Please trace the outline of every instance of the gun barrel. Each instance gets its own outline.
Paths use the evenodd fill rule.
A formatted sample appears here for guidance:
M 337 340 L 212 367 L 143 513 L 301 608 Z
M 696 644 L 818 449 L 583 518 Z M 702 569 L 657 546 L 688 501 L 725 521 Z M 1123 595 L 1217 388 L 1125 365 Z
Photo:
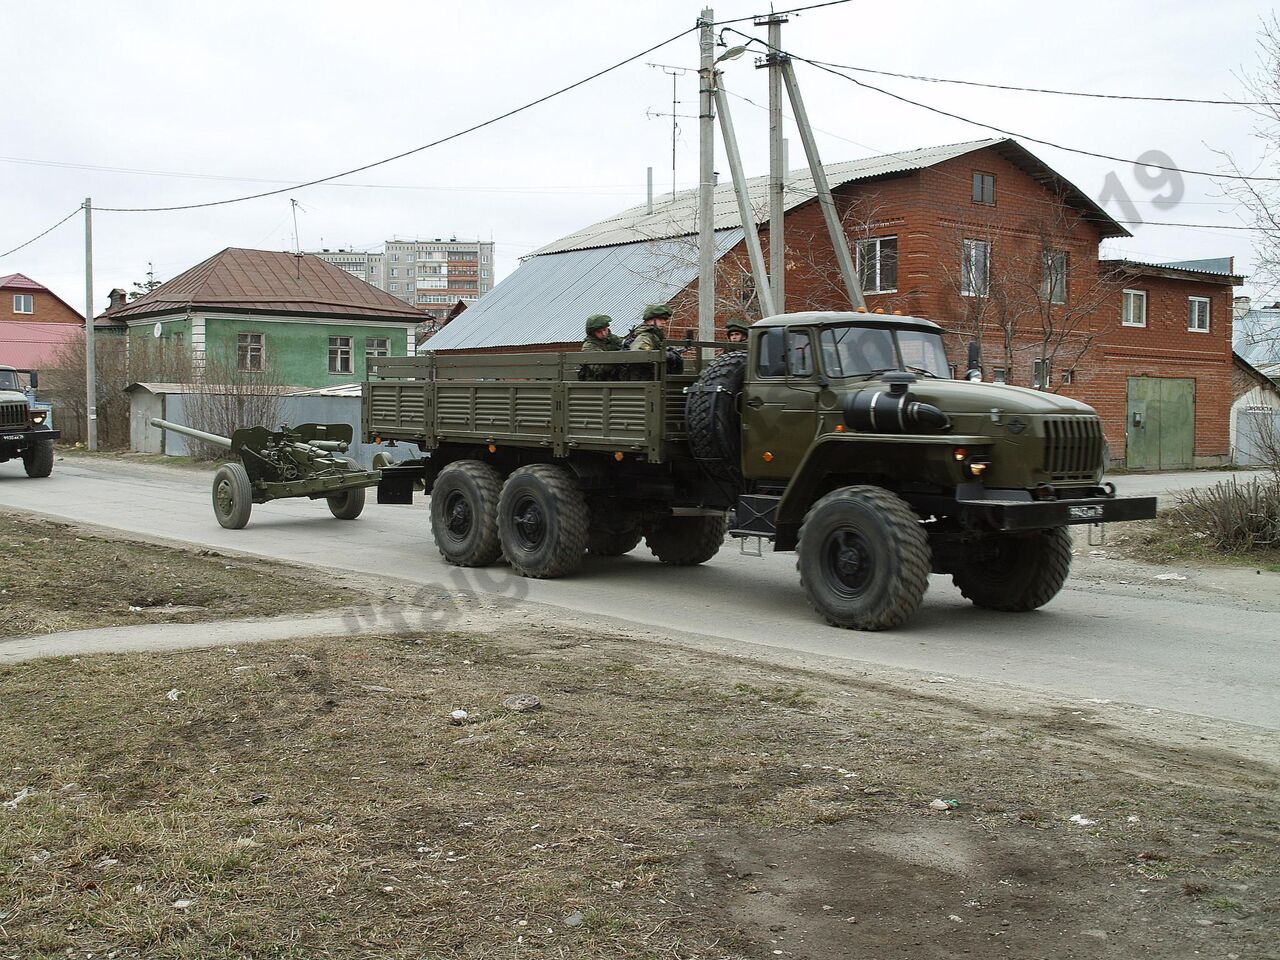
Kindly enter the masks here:
M 153 426 L 205 441 L 211 444 L 230 449 L 231 445 L 231 439 L 182 425 L 172 423 L 159 418 L 152 418 L 149 422 Z

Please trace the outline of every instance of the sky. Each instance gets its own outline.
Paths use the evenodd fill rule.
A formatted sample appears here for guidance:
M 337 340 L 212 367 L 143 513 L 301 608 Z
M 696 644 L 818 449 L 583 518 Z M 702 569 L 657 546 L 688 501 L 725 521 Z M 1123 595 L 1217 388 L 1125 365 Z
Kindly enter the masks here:
M 217 3 L 0 0 L 7 40 L 0 75 L 0 252 L 26 241 L 92 198 L 95 208 L 175 206 L 228 199 L 324 177 L 424 145 L 566 86 L 694 26 L 698 3 L 656 0 L 642 4 L 583 0 L 340 3 L 327 0 L 221 0 Z M 654 167 L 655 193 L 670 192 L 672 176 L 672 67 L 697 67 L 697 34 L 690 33 L 612 73 L 475 133 L 332 183 L 205 209 L 150 213 L 94 212 L 94 311 L 106 308 L 108 290 L 143 281 L 150 263 L 163 281 L 230 245 L 284 251 L 296 244 L 291 199 L 297 199 L 297 242 L 304 248 L 374 248 L 387 238 L 493 239 L 499 280 L 536 247 L 645 200 L 647 167 Z M 793 15 L 783 29 L 783 46 L 797 56 L 899 73 L 1099 93 L 1227 99 L 1244 97 L 1240 76 L 1258 70 L 1257 31 L 1268 6 L 1240 0 L 1177 2 L 970 3 L 855 0 Z M 999 91 L 864 75 L 886 90 L 1024 135 L 1130 160 L 1160 150 L 1182 168 L 1224 172 L 1223 150 L 1251 169 L 1263 159 L 1253 116 L 1242 107 L 1131 102 Z M 1164 174 L 1022 141 L 1024 145 L 1120 219 L 1140 218 L 1133 238 L 1109 242 L 1104 253 L 1147 261 L 1235 256 L 1237 272 L 1249 273 L 1253 256 L 1249 232 L 1155 225 L 1152 221 L 1223 225 L 1244 223 L 1241 207 L 1209 176 Z M 825 163 L 994 135 L 990 131 L 905 104 L 797 62 L 796 72 Z M 0 260 L 0 275 L 21 271 L 81 309 L 85 301 L 83 218 L 79 214 L 42 239 Z M 749 176 L 767 173 L 767 78 L 748 55 L 723 65 L 745 168 Z M 697 184 L 696 73 L 676 73 L 675 183 L 681 190 Z M 714 7 L 717 22 L 759 14 L 768 3 L 729 0 Z M 793 124 L 787 123 L 792 167 L 803 157 Z M 764 38 L 748 19 L 733 28 Z M 719 144 L 716 169 L 729 176 Z

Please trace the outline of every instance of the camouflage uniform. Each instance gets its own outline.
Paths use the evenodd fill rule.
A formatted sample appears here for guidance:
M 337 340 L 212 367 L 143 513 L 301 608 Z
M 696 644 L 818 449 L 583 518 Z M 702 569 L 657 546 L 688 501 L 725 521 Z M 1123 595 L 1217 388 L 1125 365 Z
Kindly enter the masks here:
M 594 335 L 595 331 L 607 328 L 611 323 L 611 318 L 605 315 L 592 315 L 586 322 L 587 335 L 581 346 L 582 352 L 606 352 L 625 350 L 623 340 L 612 333 L 602 339 Z M 584 364 L 579 368 L 579 380 L 605 380 L 618 379 L 621 368 L 611 364 Z
M 669 318 L 673 314 L 668 306 L 660 304 L 652 304 L 647 306 L 642 316 L 642 323 L 633 330 L 629 338 L 628 350 L 651 350 L 660 351 L 664 349 L 665 338 L 661 330 L 655 325 L 648 322 L 656 318 Z
M 726 336 L 733 332 L 741 332 L 745 337 L 748 333 L 748 325 L 742 320 L 735 319 L 727 322 L 726 327 Z M 746 350 L 747 344 L 745 340 L 738 342 L 731 342 L 730 346 L 726 348 L 724 352 L 729 352 L 742 351 Z

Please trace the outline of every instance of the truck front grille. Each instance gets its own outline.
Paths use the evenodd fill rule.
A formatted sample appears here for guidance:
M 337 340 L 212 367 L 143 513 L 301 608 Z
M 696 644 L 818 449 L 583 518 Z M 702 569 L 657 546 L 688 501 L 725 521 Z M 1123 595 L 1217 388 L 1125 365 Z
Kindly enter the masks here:
M 23 402 L 0 403 L 0 429 L 9 429 L 17 427 L 28 427 L 30 419 L 27 404 Z
M 1044 469 L 1054 481 L 1091 480 L 1102 463 L 1104 442 L 1101 421 L 1095 417 L 1064 417 L 1060 418 L 1047 418 L 1044 423 L 1045 437 Z

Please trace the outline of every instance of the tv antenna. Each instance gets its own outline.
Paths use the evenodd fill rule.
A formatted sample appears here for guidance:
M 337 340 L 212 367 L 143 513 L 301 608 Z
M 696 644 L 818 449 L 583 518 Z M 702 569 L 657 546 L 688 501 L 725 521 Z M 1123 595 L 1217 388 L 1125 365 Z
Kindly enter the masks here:
M 651 108 L 646 110 L 646 117 L 650 118 L 670 116 L 672 123 L 672 151 L 671 155 L 672 171 L 672 198 L 676 192 L 676 177 L 677 165 L 676 158 L 679 129 L 678 118 L 697 119 L 694 115 L 678 114 L 678 106 L 681 102 L 678 98 L 677 83 L 679 77 L 687 73 L 697 72 L 693 69 L 659 63 L 649 62 L 648 66 L 658 69 L 672 77 L 672 96 L 670 113 L 655 110 Z

